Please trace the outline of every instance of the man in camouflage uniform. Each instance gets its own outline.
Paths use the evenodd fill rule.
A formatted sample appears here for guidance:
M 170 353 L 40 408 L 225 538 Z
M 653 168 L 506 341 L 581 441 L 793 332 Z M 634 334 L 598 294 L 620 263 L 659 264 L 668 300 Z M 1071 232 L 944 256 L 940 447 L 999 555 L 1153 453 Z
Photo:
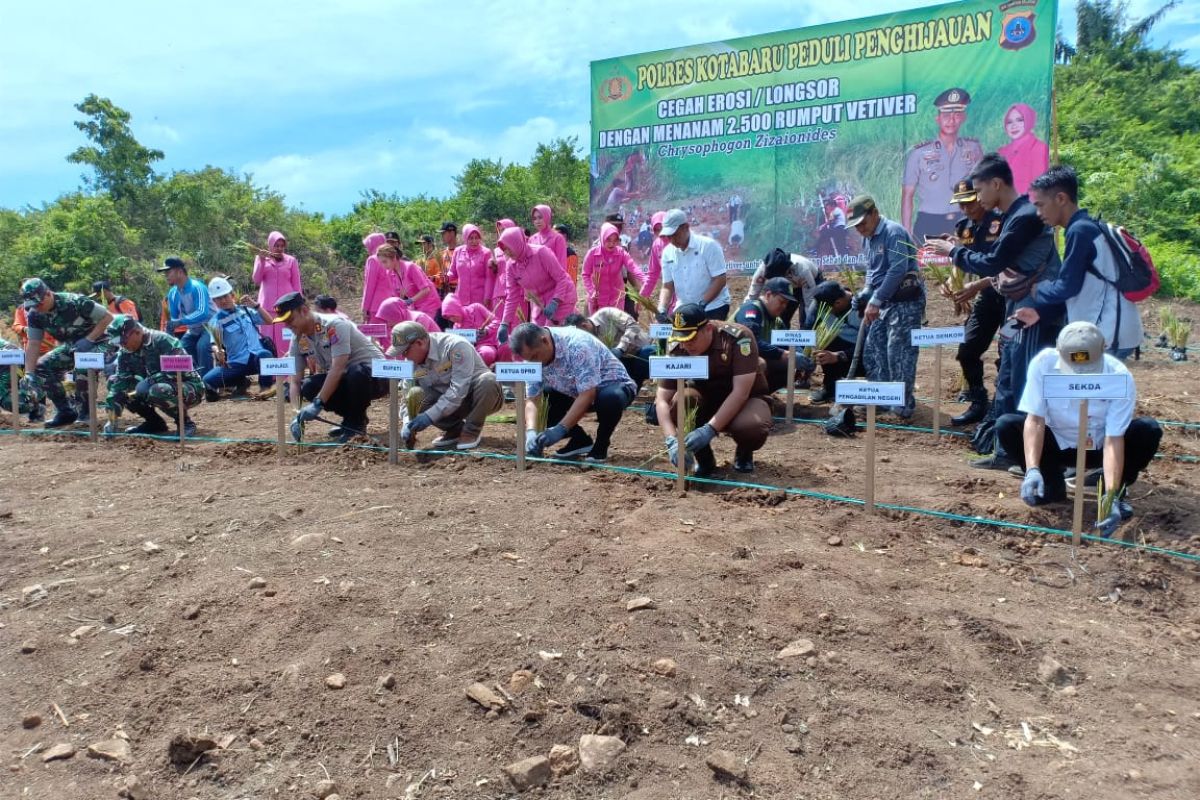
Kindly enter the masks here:
M 157 412 L 161 409 L 170 419 L 179 419 L 175 373 L 162 371 L 160 361 L 161 356 L 188 356 L 178 339 L 163 332 L 146 328 L 130 315 L 116 315 L 106 332 L 114 345 L 119 345 L 115 374 L 109 382 L 109 391 L 103 406 L 118 416 L 125 407 L 144 418 L 144 422 L 126 429 L 126 433 L 159 434 L 168 432 L 168 425 Z M 203 383 L 199 373 L 194 370 L 183 374 L 183 396 L 185 409 L 198 404 L 203 393 Z M 185 412 L 184 432 L 188 437 L 195 434 L 195 424 Z M 115 423 L 111 421 L 105 425 L 105 434 L 117 432 Z
M 29 382 L 23 382 L 19 385 L 18 394 L 18 413 L 23 414 L 30 414 L 38 404 L 38 397 L 36 392 Z M 0 407 L 7 411 L 11 412 L 11 390 L 10 371 L 17 368 L 13 366 L 3 365 L 0 369 Z M 0 337 L 0 350 L 20 350 L 19 346 Z
M 29 278 L 21 285 L 21 298 L 28 313 L 28 342 L 25 348 L 26 388 L 45 393 L 55 406 L 56 416 L 44 424 L 46 428 L 55 428 L 86 420 L 88 407 L 86 381 L 77 381 L 79 410 L 73 409 L 63 386 L 64 374 L 74 369 L 74 353 L 98 351 L 107 354 L 112 353 L 112 347 L 104 337 L 105 330 L 113 317 L 105 308 L 86 296 L 67 292 L 52 292 L 41 278 Z M 48 333 L 62 343 L 38 359 L 39 347 L 43 336 Z

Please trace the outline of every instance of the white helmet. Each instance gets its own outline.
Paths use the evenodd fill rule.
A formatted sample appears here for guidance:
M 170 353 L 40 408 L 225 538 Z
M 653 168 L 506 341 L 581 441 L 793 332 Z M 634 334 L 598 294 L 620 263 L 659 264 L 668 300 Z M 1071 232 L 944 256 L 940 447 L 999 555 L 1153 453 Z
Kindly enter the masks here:
M 219 298 L 231 294 L 234 290 L 232 285 L 226 278 L 218 276 L 211 279 L 208 285 L 209 294 L 212 299 Z

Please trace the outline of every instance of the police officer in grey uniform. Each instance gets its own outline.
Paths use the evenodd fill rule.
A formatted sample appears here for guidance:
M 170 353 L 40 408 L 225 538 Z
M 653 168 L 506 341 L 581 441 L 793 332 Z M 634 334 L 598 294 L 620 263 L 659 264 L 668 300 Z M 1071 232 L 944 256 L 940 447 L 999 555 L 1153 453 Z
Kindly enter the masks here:
M 387 356 L 413 361 L 413 381 L 423 392 L 419 413 L 407 422 L 401 434 L 406 441 L 431 425 L 444 432 L 431 443 L 434 448 L 474 449 L 480 443 L 483 426 L 487 416 L 500 410 L 503 405 L 503 392 L 494 375 L 469 341 L 453 333 L 427 332 L 418 322 L 406 321 L 394 326 L 391 333 L 392 346 L 387 351 Z
M 937 111 L 938 136 L 911 147 L 906 156 L 902 186 L 901 223 L 920 245 L 926 237 L 952 233 L 961 213 L 952 199 L 954 185 L 970 175 L 984 153 L 978 139 L 958 136 L 972 97 L 963 88 L 950 88 L 938 95 L 933 103 Z M 914 197 L 916 201 L 916 212 L 914 217 Z

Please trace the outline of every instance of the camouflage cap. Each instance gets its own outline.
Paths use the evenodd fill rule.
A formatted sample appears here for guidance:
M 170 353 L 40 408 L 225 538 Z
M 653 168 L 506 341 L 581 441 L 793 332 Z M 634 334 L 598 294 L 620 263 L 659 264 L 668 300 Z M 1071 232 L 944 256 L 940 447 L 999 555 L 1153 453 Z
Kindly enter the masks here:
M 23 302 L 26 309 L 30 309 L 37 305 L 50 292 L 49 288 L 42 279 L 34 277 L 26 279 L 22 284 L 20 288 L 20 297 Z
M 116 314 L 106 329 L 106 334 L 113 343 L 120 344 L 127 334 L 139 326 L 138 320 L 131 315 L 123 314 Z

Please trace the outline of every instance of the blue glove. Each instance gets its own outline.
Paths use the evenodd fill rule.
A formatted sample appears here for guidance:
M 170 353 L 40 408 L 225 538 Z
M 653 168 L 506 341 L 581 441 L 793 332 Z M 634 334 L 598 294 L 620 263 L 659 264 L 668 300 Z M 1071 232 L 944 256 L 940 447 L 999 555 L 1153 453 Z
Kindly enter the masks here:
M 1095 532 L 1103 538 L 1110 538 L 1122 522 L 1121 512 L 1115 503 L 1109 515 L 1095 524 Z
M 290 423 L 289 428 L 294 442 L 301 442 L 303 438 L 303 423 L 298 417 Z
M 711 424 L 706 424 L 692 431 L 686 436 L 684 444 L 686 449 L 689 453 L 694 453 L 710 445 L 711 441 L 717 436 L 717 432 Z
M 509 336 L 509 327 L 507 323 L 502 323 L 498 330 L 497 336 L 499 344 L 506 344 Z
M 543 450 L 548 447 L 550 447 L 567 437 L 568 433 L 567 429 L 561 424 L 556 424 L 539 433 L 535 440 L 535 444 L 538 450 Z
M 410 307 L 414 305 L 415 301 L 410 297 L 403 298 L 403 302 Z
M 432 424 L 432 420 L 427 413 L 422 412 L 409 422 L 407 427 L 409 434 L 415 434 L 427 428 Z
M 80 337 L 74 344 L 74 348 L 75 352 L 85 353 L 93 351 L 96 347 L 96 343 L 89 339 L 86 337 Z
M 1121 520 L 1124 521 L 1130 519 L 1133 514 L 1133 509 L 1131 505 L 1123 499 L 1119 499 L 1114 502 L 1113 508 L 1119 512 Z
M 525 435 L 525 446 L 526 454 L 531 456 L 538 457 L 542 456 L 542 451 L 537 444 L 537 431 L 526 430 Z
M 544 313 L 546 317 L 553 318 L 559 307 L 559 300 L 554 297 L 544 308 Z
M 675 436 L 664 437 L 669 459 L 672 466 L 678 466 L 679 450 L 677 440 Z M 694 465 L 694 460 L 691 454 L 685 451 L 685 469 L 690 470 Z
M 1020 491 L 1020 496 L 1025 503 L 1030 506 L 1036 506 L 1040 498 L 1044 497 L 1045 487 L 1043 476 L 1038 467 L 1029 467 L 1026 470 Z
M 322 402 L 318 396 L 309 403 L 301 408 L 297 415 L 296 420 L 300 422 L 306 422 L 316 419 L 319 415 L 323 407 Z

